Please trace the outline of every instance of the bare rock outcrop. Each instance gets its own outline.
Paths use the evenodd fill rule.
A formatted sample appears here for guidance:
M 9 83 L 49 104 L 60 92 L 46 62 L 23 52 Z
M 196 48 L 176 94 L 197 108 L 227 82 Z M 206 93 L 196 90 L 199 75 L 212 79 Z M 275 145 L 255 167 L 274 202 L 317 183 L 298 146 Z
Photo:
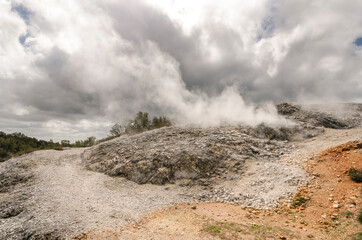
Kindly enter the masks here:
M 283 115 L 287 118 L 296 122 L 300 124 L 304 127 L 320 127 L 336 129 L 348 129 L 356 127 L 361 125 L 362 104 L 353 103 L 347 104 L 308 104 L 286 103 L 280 103 L 276 105 L 279 114 Z
M 158 184 L 171 183 L 181 179 L 201 180 L 210 179 L 219 176 L 223 176 L 226 178 L 238 178 L 244 170 L 244 163 L 246 159 L 255 158 L 277 158 L 288 149 L 282 141 L 257 138 L 258 131 L 250 128 L 237 126 L 235 127 L 195 128 L 187 128 L 171 127 L 154 130 L 133 136 L 121 137 L 113 141 L 101 144 L 85 151 L 83 155 L 83 160 L 88 169 L 105 173 L 112 176 L 122 176 L 128 179 L 141 184 L 148 183 Z

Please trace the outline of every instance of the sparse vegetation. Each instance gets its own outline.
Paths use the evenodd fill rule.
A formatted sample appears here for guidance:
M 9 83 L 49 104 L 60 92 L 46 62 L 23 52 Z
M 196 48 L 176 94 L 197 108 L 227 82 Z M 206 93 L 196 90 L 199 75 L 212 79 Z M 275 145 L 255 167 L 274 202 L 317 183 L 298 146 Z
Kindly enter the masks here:
M 220 228 L 214 225 L 209 225 L 208 227 L 207 225 L 206 231 L 209 232 L 211 231 L 216 233 L 220 233 Z
M 64 147 L 74 147 L 78 148 L 83 147 L 88 147 L 93 146 L 96 142 L 96 138 L 94 136 L 90 136 L 92 137 L 89 137 L 85 140 L 78 140 L 74 142 L 76 143 L 70 143 L 70 141 L 68 140 L 61 140 L 61 146 Z
M 75 141 L 74 145 L 72 146 L 75 147 L 89 147 L 95 144 L 95 142 L 96 138 L 92 136 L 90 137 L 89 137 L 85 140 L 81 140 Z
M 360 169 L 350 168 L 349 171 L 349 175 L 351 180 L 357 183 L 361 183 L 362 181 L 362 169 Z
M 124 129 L 120 124 L 116 123 L 117 124 L 113 125 L 110 131 L 110 136 L 120 136 L 124 131 Z
M 351 237 L 351 240 L 361 240 L 362 238 L 362 232 L 360 232 L 355 234 L 354 233 Z
M 134 119 L 128 121 L 122 125 L 117 123 L 113 125 L 110 131 L 110 135 L 108 138 L 113 139 L 111 138 L 117 137 L 123 134 L 133 134 L 142 132 L 171 125 L 171 121 L 167 118 L 165 116 L 153 117 L 152 122 L 149 118 L 149 114 L 146 112 L 140 112 L 142 111 L 138 112 Z
M 260 225 L 256 224 L 248 225 L 239 223 L 231 222 L 215 222 L 213 221 L 208 223 L 205 227 L 205 231 L 221 239 L 241 239 L 241 236 L 253 236 L 257 239 L 273 239 L 277 235 L 282 236 L 286 235 L 287 236 L 292 236 L 291 232 L 281 228 L 275 228 L 268 226 Z
M 303 206 L 308 200 L 309 199 L 302 197 L 304 196 L 297 196 L 294 200 L 291 207 L 294 208 L 298 208 L 296 207 Z
M 355 214 L 349 211 L 344 211 L 346 212 L 342 212 L 342 215 L 346 217 L 347 218 L 352 218 L 354 215 Z

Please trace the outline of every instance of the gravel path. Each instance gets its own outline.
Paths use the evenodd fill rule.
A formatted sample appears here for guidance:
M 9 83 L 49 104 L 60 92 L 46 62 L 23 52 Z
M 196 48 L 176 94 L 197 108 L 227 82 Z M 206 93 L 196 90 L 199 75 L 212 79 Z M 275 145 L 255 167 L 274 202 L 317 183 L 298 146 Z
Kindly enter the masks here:
M 187 197 L 182 193 L 187 192 L 185 188 L 173 185 L 160 186 L 148 184 L 140 185 L 122 178 L 113 178 L 103 174 L 85 170 L 81 164 L 80 155 L 85 149 L 72 149 L 63 151 L 46 150 L 33 153 L 25 157 L 21 157 L 22 161 L 37 162 L 34 170 L 35 180 L 28 185 L 23 187 L 21 191 L 28 193 L 28 198 L 24 204 L 25 211 L 16 216 L 0 220 L 0 239 L 35 239 L 45 236 L 49 238 L 55 238 L 59 236 L 63 239 L 97 227 L 114 227 L 126 224 L 136 220 L 141 216 L 151 210 L 167 206 L 175 203 L 192 201 L 191 197 Z

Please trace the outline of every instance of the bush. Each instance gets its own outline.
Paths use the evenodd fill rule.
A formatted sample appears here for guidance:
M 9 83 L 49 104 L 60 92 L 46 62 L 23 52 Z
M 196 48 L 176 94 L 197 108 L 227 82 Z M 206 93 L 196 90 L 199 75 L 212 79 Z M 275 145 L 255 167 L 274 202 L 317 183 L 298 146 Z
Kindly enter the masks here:
M 358 222 L 362 224 L 362 210 L 360 210 L 359 215 L 357 217 Z
M 111 136 L 113 136 L 117 137 L 124 133 L 125 130 L 124 129 L 120 124 L 116 123 L 117 124 L 113 125 L 110 131 Z
M 362 181 L 362 169 L 360 169 L 350 168 L 349 171 L 349 175 L 351 180 L 357 183 L 361 183 Z
M 62 147 L 71 147 L 72 146 L 69 140 L 61 140 L 61 143 Z
M 94 136 L 90 136 L 92 137 L 89 137 L 85 140 L 84 141 L 82 140 L 75 141 L 75 143 L 71 146 L 74 147 L 89 147 L 94 145 L 95 143 L 96 138 Z
M 110 137 L 114 136 L 117 137 L 125 133 L 131 134 L 143 132 L 145 131 L 163 127 L 171 125 L 171 121 L 167 118 L 164 116 L 158 116 L 160 117 L 155 116 L 150 122 L 147 112 L 140 112 L 142 111 L 138 112 L 134 119 L 127 122 L 123 124 L 123 126 L 117 123 L 111 128 L 110 133 Z
M 297 196 L 294 200 L 292 204 L 292 208 L 296 208 L 300 206 L 303 206 L 308 200 L 308 199 L 301 196 Z
M 158 128 L 166 126 L 170 126 L 171 124 L 170 119 L 169 121 L 166 117 L 162 116 L 159 116 L 161 117 L 154 117 L 152 121 L 152 127 L 154 128 Z

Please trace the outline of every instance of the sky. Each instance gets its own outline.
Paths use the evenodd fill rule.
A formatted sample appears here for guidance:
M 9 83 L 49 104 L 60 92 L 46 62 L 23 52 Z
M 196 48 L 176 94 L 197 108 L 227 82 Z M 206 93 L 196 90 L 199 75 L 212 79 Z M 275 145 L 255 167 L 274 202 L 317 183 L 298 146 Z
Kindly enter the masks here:
M 197 124 L 208 126 L 228 123 L 261 124 L 289 124 L 278 115 L 271 102 L 293 101 L 306 102 L 362 102 L 362 1 L 348 0 L 295 0 L 258 0 L 248 1 L 226 0 L 180 0 L 93 0 L 87 1 L 65 0 L 0 0 L 0 132 L 21 132 L 44 140 L 83 139 L 89 136 L 105 137 L 113 124 L 130 119 L 139 111 L 148 112 L 152 115 L 167 115 L 179 124 Z

